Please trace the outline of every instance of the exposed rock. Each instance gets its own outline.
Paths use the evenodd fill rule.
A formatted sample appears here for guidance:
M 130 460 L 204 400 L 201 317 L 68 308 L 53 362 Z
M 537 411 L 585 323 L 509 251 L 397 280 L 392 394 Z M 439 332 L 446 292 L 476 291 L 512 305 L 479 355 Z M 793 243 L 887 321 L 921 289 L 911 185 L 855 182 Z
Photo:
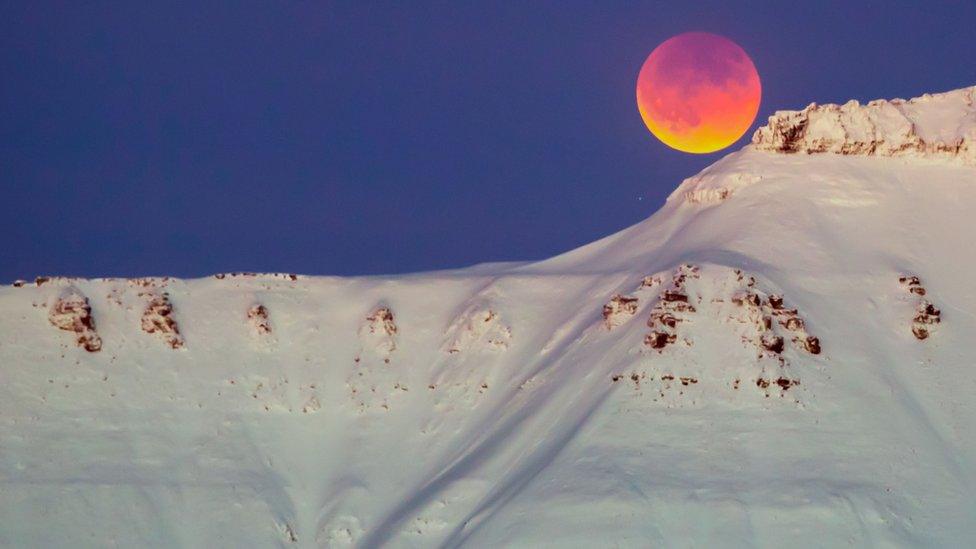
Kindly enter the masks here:
M 657 287 L 661 285 L 662 281 L 660 277 L 651 275 L 649 276 L 645 276 L 638 287 L 638 290 Z
M 247 310 L 247 317 L 252 328 L 255 334 L 262 336 L 270 335 L 272 331 L 267 308 L 262 304 L 254 304 Z
M 761 344 L 763 348 L 777 354 L 781 354 L 784 349 L 784 340 L 781 336 L 770 334 L 764 334 L 761 338 Z
M 679 200 L 688 204 L 707 206 L 721 203 L 731 198 L 738 190 L 762 181 L 762 176 L 752 172 L 743 166 L 743 171 L 737 171 L 726 167 L 722 169 L 715 169 L 717 165 L 707 168 L 700 173 L 683 181 L 679 187 L 667 198 L 668 202 Z
M 735 269 L 734 273 L 738 282 L 745 282 L 746 286 L 751 287 L 755 286 L 756 282 L 755 277 L 749 275 L 745 275 L 740 269 Z
M 768 379 L 760 377 L 756 381 L 757 388 L 766 389 L 773 385 L 777 386 L 784 392 L 792 387 L 800 384 L 800 380 L 796 379 L 792 379 L 784 377 L 780 377 L 776 379 Z
M 806 331 L 807 327 L 797 308 L 791 307 L 783 293 L 765 292 L 755 276 L 736 269 L 711 265 L 701 267 L 685 264 L 670 272 L 671 284 L 661 289 L 651 304 L 647 323 L 649 330 L 643 340 L 643 348 L 653 349 L 661 358 L 648 362 L 643 360 L 635 369 L 614 373 L 612 381 L 631 378 L 635 392 L 667 406 L 695 405 L 719 386 L 739 390 L 754 382 L 763 397 L 781 396 L 801 382 L 790 364 L 798 358 L 793 350 L 814 355 L 822 353 L 820 339 Z M 740 340 L 744 348 L 731 348 L 721 351 L 723 358 L 716 363 L 702 364 L 690 350 L 697 338 L 713 333 L 728 345 Z M 647 278 L 667 280 L 670 275 L 666 273 Z
M 147 289 L 158 289 L 165 288 L 169 282 L 169 277 L 144 277 L 140 278 L 125 279 L 130 286 Z
M 674 312 L 695 312 L 697 308 L 689 302 L 688 295 L 682 291 L 674 290 L 665 290 L 660 297 L 660 302 L 665 303 L 661 306 L 667 311 Z
M 396 334 L 398 329 L 395 323 L 392 311 L 389 308 L 383 307 L 375 310 L 372 314 L 367 317 L 367 326 L 370 333 L 383 333 L 387 335 L 392 336 Z
M 245 272 L 230 272 L 226 273 L 217 273 L 212 276 L 218 280 L 223 280 L 229 278 L 247 278 L 280 279 L 284 279 L 290 281 L 297 281 L 300 277 L 299 275 L 292 273 L 267 273 Z
M 908 291 L 917 295 L 922 296 L 926 296 L 926 289 L 921 284 L 919 277 L 912 275 L 907 275 L 899 278 L 899 282 L 906 287 Z
M 732 302 L 740 306 L 750 306 L 757 309 L 761 304 L 761 300 L 757 294 L 751 291 L 749 292 L 740 292 L 732 295 Z
M 689 264 L 681 264 L 676 270 L 672 277 L 674 286 L 678 289 L 683 288 L 685 281 L 690 278 L 692 279 L 696 279 L 700 278 L 700 266 Z
M 173 307 L 168 294 L 164 292 L 163 294 L 147 293 L 140 294 L 149 299 L 142 315 L 141 326 L 143 331 L 152 334 L 156 334 L 164 340 L 171 348 L 176 349 L 184 347 L 184 340 L 181 334 L 177 323 L 173 315 Z
M 779 319 L 782 326 L 791 331 L 800 331 L 804 330 L 805 325 L 803 320 L 799 317 L 794 315 Z
M 364 349 L 370 349 L 378 354 L 388 362 L 390 355 L 397 349 L 396 336 L 398 330 L 392 310 L 387 307 L 379 307 L 367 316 L 364 323 L 360 328 L 359 333 Z
M 820 354 L 821 350 L 820 342 L 818 337 L 813 336 L 809 336 L 804 339 L 795 339 L 794 342 L 799 342 L 807 352 L 815 355 Z
M 754 309 L 752 317 L 761 314 L 762 320 L 758 323 L 764 332 L 761 337 L 761 344 L 764 349 L 778 354 L 782 352 L 784 348 L 782 344 L 784 337 L 775 333 L 772 321 L 775 317 L 778 325 L 791 333 L 789 338 L 795 345 L 812 354 L 819 354 L 821 350 L 819 338 L 806 333 L 806 324 L 796 308 L 786 308 L 784 297 L 779 294 L 769 294 L 765 299 L 753 291 L 749 291 L 744 294 L 738 294 L 733 297 L 733 302 L 741 306 L 748 306 Z
M 672 290 L 665 290 L 662 295 L 661 299 L 665 301 L 672 302 L 681 302 L 688 303 L 688 296 L 685 294 L 678 291 Z
M 786 342 L 790 341 L 797 349 L 816 355 L 821 353 L 820 339 L 806 332 L 806 324 L 796 308 L 789 307 L 784 296 L 779 293 L 765 293 L 757 283 L 755 277 L 735 270 L 735 284 L 741 285 L 734 292 L 730 300 L 735 306 L 728 320 L 742 325 L 747 328 L 742 334 L 743 343 L 755 346 L 758 352 L 761 374 L 756 378 L 756 386 L 769 395 L 769 388 L 778 388 L 781 394 L 799 383 L 799 379 L 788 375 L 790 364 L 793 358 L 787 351 Z M 732 384 L 733 389 L 738 389 L 741 379 L 737 377 Z M 770 359 L 774 360 L 773 364 L 763 363 Z
M 949 159 L 976 165 L 976 86 L 940 94 L 928 95 L 906 101 L 898 99 L 873 101 L 864 106 L 853 100 L 843 105 L 830 104 L 822 105 L 812 104 L 800 111 L 779 111 L 769 118 L 768 124 L 755 132 L 752 142 L 756 149 L 784 153 L 832 153 L 846 155 L 907 156 Z M 952 113 L 949 118 L 966 122 L 947 128 L 941 121 L 946 118 L 946 113 Z
M 917 339 L 923 340 L 928 338 L 932 330 L 932 326 L 941 322 L 941 311 L 928 301 L 923 300 L 917 305 L 915 318 L 913 318 L 912 331 Z
M 407 385 L 401 377 L 405 372 L 388 366 L 397 347 L 398 328 L 392 310 L 384 305 L 372 310 L 358 330 L 360 349 L 354 360 L 356 365 L 346 382 L 349 397 L 360 413 L 386 413 L 391 410 L 402 394 L 406 392 Z
M 755 329 L 756 337 L 749 339 L 761 338 L 761 336 L 772 328 L 772 320 L 763 306 L 763 299 L 755 292 L 751 290 L 740 290 L 732 294 L 731 302 L 737 306 L 742 308 L 742 311 L 733 315 L 731 319 L 753 326 Z
M 78 346 L 89 352 L 96 352 L 101 350 L 102 342 L 96 330 L 88 298 L 75 288 L 67 288 L 55 302 L 49 313 L 49 320 L 51 324 L 62 330 L 74 332 Z
M 79 279 L 75 277 L 53 276 L 39 276 L 35 278 L 34 283 L 37 288 L 49 283 L 58 283 L 71 284 L 79 280 Z M 13 285 L 17 287 L 21 287 L 27 284 L 27 281 L 18 280 Z
M 684 196 L 686 203 L 696 204 L 720 202 L 727 199 L 732 195 L 733 191 L 728 188 L 707 188 L 705 189 L 698 189 L 685 192 Z
M 686 284 L 689 279 L 700 279 L 700 270 L 698 266 L 687 264 L 682 264 L 673 271 L 671 287 L 664 290 L 652 307 L 647 324 L 652 330 L 644 339 L 644 345 L 656 350 L 660 351 L 677 340 L 676 328 L 689 315 L 696 312 L 696 307 L 692 304 L 686 289 Z
M 654 349 L 660 350 L 664 348 L 668 345 L 675 342 L 676 338 L 675 334 L 659 331 L 653 331 L 645 337 L 644 344 Z
M 676 328 L 678 323 L 679 323 L 683 320 L 672 313 L 662 308 L 654 308 L 651 313 L 648 323 L 649 328 L 658 325 L 666 326 L 669 328 Z
M 618 294 L 613 296 L 609 302 L 604 306 L 602 312 L 605 325 L 609 330 L 622 324 L 636 313 L 638 306 L 638 298 L 623 296 Z
M 913 335 L 919 340 L 926 340 L 932 333 L 935 325 L 941 323 L 941 311 L 926 299 L 922 298 L 927 292 L 919 277 L 914 275 L 904 275 L 899 277 L 899 281 L 906 289 L 910 293 L 918 297 L 915 307 L 915 313 L 912 321 L 911 328 Z
M 781 377 L 774 381 L 783 391 L 787 390 L 791 387 L 799 384 L 799 380 L 794 380 L 786 378 Z

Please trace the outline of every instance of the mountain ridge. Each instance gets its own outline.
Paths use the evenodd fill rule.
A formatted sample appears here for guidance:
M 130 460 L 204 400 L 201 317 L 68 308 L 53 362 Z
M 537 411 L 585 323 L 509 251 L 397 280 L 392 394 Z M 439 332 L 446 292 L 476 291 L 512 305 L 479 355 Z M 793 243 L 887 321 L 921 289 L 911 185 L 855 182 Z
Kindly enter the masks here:
M 756 149 L 778 152 L 815 154 L 827 152 L 848 155 L 898 156 L 954 160 L 971 165 L 976 164 L 976 85 L 938 94 L 928 94 L 911 99 L 875 100 L 863 105 L 854 99 L 842 105 L 813 103 L 800 111 L 779 111 L 769 117 L 767 124 L 754 133 L 752 144 Z
M 663 208 L 646 220 L 581 248 L 544 260 L 401 276 L 339 277 L 229 274 L 197 279 L 43 279 L 0 290 L 0 545 L 365 547 L 510 546 L 782 545 L 785 541 L 890 545 L 964 545 L 973 538 L 976 405 L 972 401 L 976 298 L 969 275 L 976 266 L 969 207 L 976 198 L 976 168 L 944 159 L 833 154 L 783 154 L 751 146 L 729 155 L 681 184 Z

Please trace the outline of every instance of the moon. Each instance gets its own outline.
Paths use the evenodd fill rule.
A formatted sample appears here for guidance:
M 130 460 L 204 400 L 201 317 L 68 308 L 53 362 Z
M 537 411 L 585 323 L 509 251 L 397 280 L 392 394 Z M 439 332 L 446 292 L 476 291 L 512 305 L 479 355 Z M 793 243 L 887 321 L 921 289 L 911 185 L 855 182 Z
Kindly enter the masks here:
M 761 84 L 755 65 L 743 49 L 731 40 L 719 35 L 702 32 L 688 32 L 670 38 L 654 49 L 644 62 L 637 79 L 637 103 L 642 119 L 652 134 L 665 144 L 680 151 L 701 154 L 714 152 L 726 148 L 738 140 L 751 126 L 757 114 L 761 98 Z

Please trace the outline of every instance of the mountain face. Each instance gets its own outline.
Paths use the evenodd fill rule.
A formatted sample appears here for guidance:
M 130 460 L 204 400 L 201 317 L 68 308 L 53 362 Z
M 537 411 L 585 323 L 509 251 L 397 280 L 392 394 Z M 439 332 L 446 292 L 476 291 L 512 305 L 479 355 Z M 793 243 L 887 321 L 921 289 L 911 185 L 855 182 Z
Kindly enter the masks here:
M 290 547 L 575 546 L 579 547 L 853 545 L 968 546 L 976 537 L 976 289 L 974 123 L 974 87 L 914 100 L 826 106 L 775 114 L 749 145 L 682 183 L 659 212 L 631 228 L 550 260 L 400 276 L 351 278 L 231 274 L 196 280 L 40 278 L 0 289 L 0 545 L 7 547 Z

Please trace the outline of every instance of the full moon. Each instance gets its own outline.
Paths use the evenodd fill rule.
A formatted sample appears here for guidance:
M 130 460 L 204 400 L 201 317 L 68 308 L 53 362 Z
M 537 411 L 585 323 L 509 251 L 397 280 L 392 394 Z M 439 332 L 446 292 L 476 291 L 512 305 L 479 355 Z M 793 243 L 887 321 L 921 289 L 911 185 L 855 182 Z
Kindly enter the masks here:
M 741 47 L 725 37 L 705 32 L 689 32 L 672 37 L 655 48 L 643 64 L 637 79 L 637 103 L 642 119 L 650 131 L 661 141 L 672 148 L 689 153 L 711 153 L 725 148 L 737 141 L 750 127 L 757 114 L 761 97 L 761 86 L 759 76 L 752 61 Z

